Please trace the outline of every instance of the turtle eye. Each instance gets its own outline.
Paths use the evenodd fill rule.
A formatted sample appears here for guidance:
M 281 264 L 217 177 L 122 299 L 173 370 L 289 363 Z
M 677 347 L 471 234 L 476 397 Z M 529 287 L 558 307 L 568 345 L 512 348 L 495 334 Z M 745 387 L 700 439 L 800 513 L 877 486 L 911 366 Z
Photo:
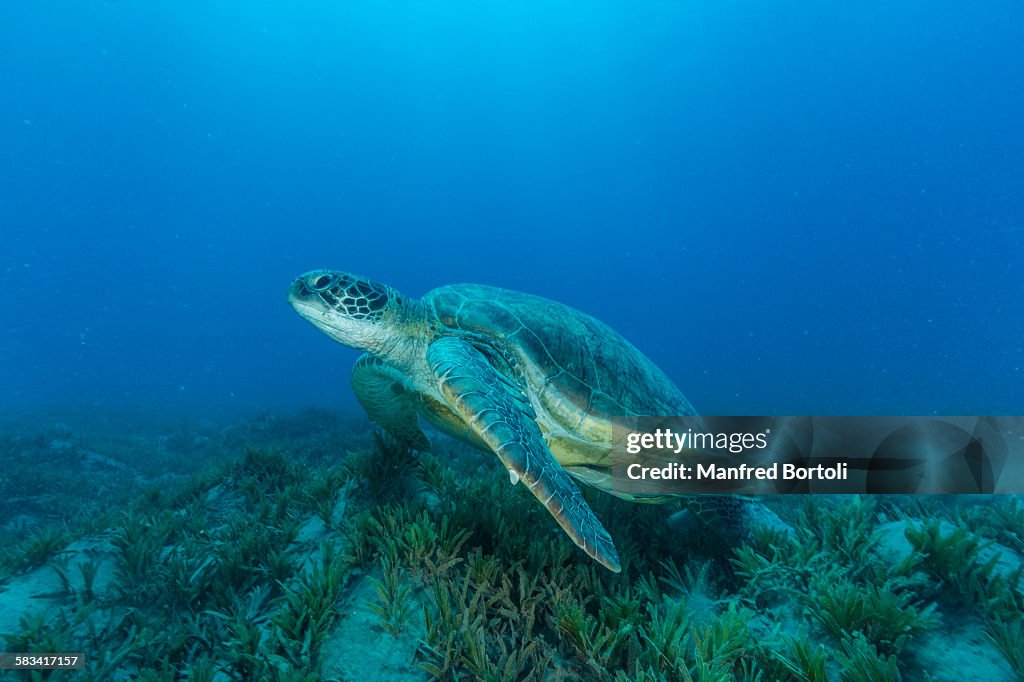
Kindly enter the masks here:
M 332 280 L 329 276 L 323 275 L 315 279 L 312 284 L 316 290 L 323 290 L 329 287 Z

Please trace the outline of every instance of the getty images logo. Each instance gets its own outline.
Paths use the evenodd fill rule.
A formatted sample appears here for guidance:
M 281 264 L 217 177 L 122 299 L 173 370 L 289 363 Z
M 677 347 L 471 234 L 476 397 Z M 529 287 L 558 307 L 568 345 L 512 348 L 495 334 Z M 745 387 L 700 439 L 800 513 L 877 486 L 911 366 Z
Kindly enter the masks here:
M 631 454 L 638 454 L 646 450 L 670 451 L 674 454 L 678 454 L 685 450 L 720 450 L 736 454 L 752 449 L 763 449 L 767 447 L 767 439 L 770 429 L 758 433 L 742 432 L 731 433 L 721 432 L 695 432 L 691 428 L 683 432 L 660 428 L 652 432 L 631 432 L 626 435 L 626 451 Z

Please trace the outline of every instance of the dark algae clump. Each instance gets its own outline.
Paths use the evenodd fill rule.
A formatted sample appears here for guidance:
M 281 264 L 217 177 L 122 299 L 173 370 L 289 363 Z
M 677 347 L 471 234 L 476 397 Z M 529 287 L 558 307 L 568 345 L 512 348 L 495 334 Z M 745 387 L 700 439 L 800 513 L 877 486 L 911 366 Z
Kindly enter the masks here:
M 85 506 L 26 504 L 22 514 L 4 513 L 0 587 L 0 623 L 7 652 L 84 652 L 87 671 L 10 673 L 23 679 L 168 680 L 847 680 L 1013 680 L 1022 675 L 1022 614 L 1021 499 L 1006 496 L 970 506 L 945 499 L 864 497 L 762 499 L 784 523 L 752 527 L 740 535 L 689 511 L 685 501 L 666 507 L 635 505 L 598 494 L 588 500 L 620 541 L 623 572 L 614 575 L 578 552 L 531 497 L 508 485 L 506 472 L 485 456 L 442 439 L 433 454 L 414 454 L 333 413 L 317 411 L 247 419 L 224 426 L 177 424 L 173 429 L 198 429 L 191 451 L 154 424 L 136 424 L 131 451 L 116 436 L 69 431 L 64 479 L 68 491 L 87 483 L 111 492 L 79 500 Z M 50 448 L 46 425 L 28 422 L 3 437 L 9 460 L 6 484 L 16 486 L 40 448 Z M 101 481 L 85 453 L 101 453 L 116 463 Z

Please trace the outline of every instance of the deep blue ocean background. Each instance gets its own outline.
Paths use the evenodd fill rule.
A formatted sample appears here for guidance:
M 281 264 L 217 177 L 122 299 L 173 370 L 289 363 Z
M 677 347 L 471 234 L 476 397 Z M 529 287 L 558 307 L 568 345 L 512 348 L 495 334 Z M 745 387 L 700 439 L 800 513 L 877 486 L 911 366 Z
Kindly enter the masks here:
M 355 406 L 346 379 L 357 352 L 340 347 L 297 317 L 284 300 L 292 277 L 319 266 L 365 274 L 416 296 L 447 282 L 479 282 L 537 293 L 580 308 L 612 324 L 666 370 L 700 411 L 709 414 L 1019 414 L 1024 404 L 1024 3 L 1014 0 L 826 3 L 481 1 L 151 2 L 5 2 L 0 15 L 0 408 L 74 405 L 184 412 Z

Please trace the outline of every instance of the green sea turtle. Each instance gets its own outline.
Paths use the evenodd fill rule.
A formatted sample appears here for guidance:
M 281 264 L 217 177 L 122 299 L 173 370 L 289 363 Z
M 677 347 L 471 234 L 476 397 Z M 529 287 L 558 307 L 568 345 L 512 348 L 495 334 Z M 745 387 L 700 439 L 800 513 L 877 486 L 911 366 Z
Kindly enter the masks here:
M 498 456 L 514 484 L 521 480 L 578 546 L 607 568 L 617 572 L 621 569 L 614 543 L 585 501 L 572 478 L 619 496 L 609 473 L 615 454 L 609 450 L 613 417 L 645 415 L 693 415 L 695 410 L 670 379 L 653 363 L 613 329 L 589 315 L 539 296 L 481 285 L 462 284 L 439 287 L 417 301 L 373 280 L 341 272 L 315 269 L 293 281 L 287 298 L 297 312 L 329 336 L 344 345 L 365 351 L 354 366 L 350 383 L 372 422 L 414 449 L 430 449 L 419 422 L 420 416 L 441 431 Z

